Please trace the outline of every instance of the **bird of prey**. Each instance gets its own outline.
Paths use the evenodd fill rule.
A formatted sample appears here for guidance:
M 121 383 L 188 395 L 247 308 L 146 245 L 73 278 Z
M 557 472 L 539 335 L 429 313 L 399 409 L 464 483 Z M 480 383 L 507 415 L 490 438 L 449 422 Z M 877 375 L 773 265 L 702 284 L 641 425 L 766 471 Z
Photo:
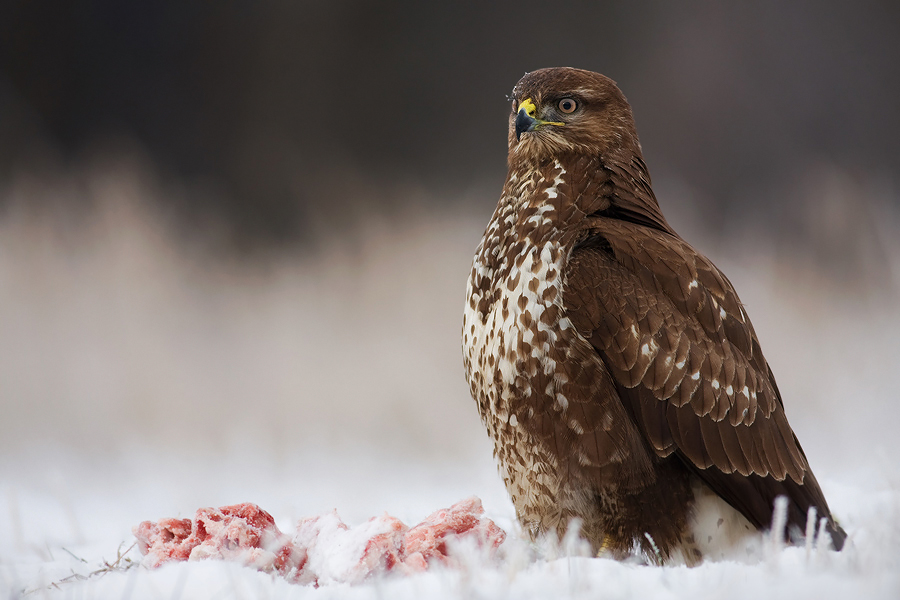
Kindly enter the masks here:
M 548 68 L 526 74 L 513 88 L 508 139 L 508 174 L 499 203 L 477 249 L 468 283 L 463 328 L 463 350 L 466 375 L 520 523 L 530 535 L 564 534 L 572 518 L 580 519 L 582 536 L 597 550 L 622 558 L 636 549 L 660 564 L 678 556 L 695 565 L 707 552 L 701 524 L 716 510 L 713 527 L 754 530 L 770 528 L 776 497 L 787 498 L 787 531 L 803 532 L 812 506 L 838 550 L 847 536 L 834 520 L 798 440 L 788 422 L 781 397 L 750 320 L 729 279 L 667 224 L 654 195 L 629 104 L 613 80 L 593 72 L 570 68 Z

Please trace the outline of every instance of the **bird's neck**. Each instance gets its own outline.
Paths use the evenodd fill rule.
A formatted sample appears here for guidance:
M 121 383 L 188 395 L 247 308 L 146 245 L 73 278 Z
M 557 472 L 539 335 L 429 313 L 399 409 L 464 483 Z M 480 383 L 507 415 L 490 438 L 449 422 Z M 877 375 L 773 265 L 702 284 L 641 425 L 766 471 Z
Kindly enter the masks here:
M 651 187 L 650 176 L 639 152 L 619 152 L 598 156 L 579 154 L 564 154 L 538 162 L 523 162 L 511 164 L 504 191 L 505 200 L 520 204 L 517 208 L 528 211 L 550 204 L 558 218 L 557 227 L 564 229 L 580 225 L 587 217 L 605 217 L 630 221 L 674 234 L 663 216 Z
M 612 152 L 600 159 L 603 168 L 609 175 L 611 192 L 608 196 L 609 205 L 592 214 L 596 216 L 624 220 L 659 230 L 677 236 L 663 215 L 653 191 L 649 172 L 640 152 L 624 149 L 618 152 Z

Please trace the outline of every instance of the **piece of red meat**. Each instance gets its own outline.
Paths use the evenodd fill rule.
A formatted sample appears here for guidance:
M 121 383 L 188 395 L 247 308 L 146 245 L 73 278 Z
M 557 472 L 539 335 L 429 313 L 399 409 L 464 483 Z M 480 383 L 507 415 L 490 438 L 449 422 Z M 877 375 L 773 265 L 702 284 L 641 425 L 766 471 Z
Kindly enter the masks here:
M 155 567 L 173 561 L 216 559 L 237 561 L 267 572 L 275 572 L 296 583 L 313 584 L 337 582 L 357 583 L 377 574 L 391 573 L 406 574 L 424 571 L 434 565 L 456 566 L 453 557 L 454 544 L 466 544 L 490 555 L 504 542 L 505 532 L 484 516 L 480 499 L 472 497 L 435 512 L 413 528 L 409 528 L 398 519 L 387 514 L 351 528 L 342 522 L 335 512 L 301 520 L 292 540 L 278 529 L 271 515 L 254 504 L 247 503 L 224 507 L 199 509 L 193 519 L 162 519 L 156 523 L 145 521 L 133 529 L 146 566 Z
M 505 532 L 492 521 L 482 517 L 484 511 L 480 498 L 472 497 L 454 504 L 449 508 L 436 511 L 430 515 L 422 522 L 409 530 L 405 538 L 405 562 L 419 566 L 425 563 L 437 562 L 446 564 L 449 560 L 448 543 L 468 541 L 476 547 L 491 552 L 500 546 L 505 539 Z
M 244 503 L 220 508 L 200 508 L 193 519 L 163 519 L 156 523 L 145 521 L 132 530 L 138 540 L 138 548 L 145 557 L 143 563 L 151 568 L 172 561 L 197 560 L 212 558 L 237 561 L 267 572 L 275 571 L 287 577 L 301 570 L 306 560 L 305 552 L 291 543 L 290 537 L 279 531 L 271 515 L 254 504 Z

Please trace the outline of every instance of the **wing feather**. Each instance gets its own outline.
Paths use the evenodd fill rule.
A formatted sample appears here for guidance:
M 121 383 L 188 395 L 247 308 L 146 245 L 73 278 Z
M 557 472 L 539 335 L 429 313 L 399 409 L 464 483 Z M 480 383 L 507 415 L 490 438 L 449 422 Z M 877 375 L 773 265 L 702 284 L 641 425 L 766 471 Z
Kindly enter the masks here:
M 590 228 L 572 252 L 565 275 L 567 284 L 563 294 L 563 312 L 606 364 L 624 406 L 654 452 L 662 458 L 675 453 L 703 480 L 754 523 L 768 524 L 775 495 L 788 494 L 828 512 L 820 489 L 804 485 L 811 477 L 808 463 L 786 419 L 779 393 L 752 327 L 730 282 L 706 259 L 677 236 L 636 223 L 598 217 L 589 219 Z

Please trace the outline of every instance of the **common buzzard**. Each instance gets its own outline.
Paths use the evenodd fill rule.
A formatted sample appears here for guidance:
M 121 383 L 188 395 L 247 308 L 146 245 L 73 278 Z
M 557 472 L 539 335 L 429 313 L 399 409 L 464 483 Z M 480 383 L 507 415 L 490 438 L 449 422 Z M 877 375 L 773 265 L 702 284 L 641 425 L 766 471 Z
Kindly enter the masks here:
M 690 565 L 707 552 L 699 528 L 712 506 L 724 512 L 714 525 L 747 530 L 770 527 L 776 497 L 786 496 L 788 530 L 803 531 L 809 507 L 815 507 L 838 550 L 847 536 L 834 520 L 804 453 L 787 420 L 779 391 L 748 317 L 731 283 L 710 261 L 681 238 L 666 221 L 654 195 L 628 102 L 613 81 L 600 74 L 569 68 L 549 68 L 528 73 L 514 86 L 509 124 L 508 174 L 499 203 L 475 255 L 468 283 L 463 329 L 464 361 L 468 383 L 490 437 L 519 520 L 531 535 L 564 533 L 573 517 L 581 520 L 582 534 L 596 550 L 622 557 L 638 546 L 653 562 L 664 562 L 679 552 Z

